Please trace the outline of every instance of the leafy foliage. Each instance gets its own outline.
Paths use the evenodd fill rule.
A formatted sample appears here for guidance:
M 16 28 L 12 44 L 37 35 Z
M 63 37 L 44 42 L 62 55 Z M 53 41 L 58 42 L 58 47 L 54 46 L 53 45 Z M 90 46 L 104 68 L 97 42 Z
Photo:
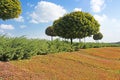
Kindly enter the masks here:
M 78 12 L 74 12 L 67 14 L 64 16 L 55 21 L 54 21 L 53 25 L 55 30 L 55 32 L 57 35 L 58 36 L 63 37 L 61 38 L 66 38 L 71 39 L 71 43 L 72 41 L 72 39 L 77 38 L 82 38 L 96 34 L 99 30 L 100 25 L 99 24 L 94 18 L 93 16 L 88 13 L 84 12 L 76 11 Z
M 51 36 L 51 39 L 52 41 L 52 37 L 55 36 L 56 36 L 56 34 L 53 27 L 52 26 L 48 26 L 50 27 L 46 28 L 45 33 L 46 35 Z
M 2 61 L 17 60 L 24 59 L 28 59 L 32 56 L 37 55 L 45 55 L 49 53 L 53 53 L 62 52 L 74 51 L 69 43 L 63 41 L 57 40 L 59 39 L 52 41 L 43 40 L 35 39 L 28 39 L 23 36 L 21 37 L 11 38 L 4 36 L 0 36 L 0 60 Z
M 51 36 L 56 36 L 55 31 L 54 33 L 54 28 L 51 26 L 47 28 L 46 29 L 45 31 L 46 35 Z
M 102 33 L 99 32 L 99 33 L 93 35 L 93 39 L 96 40 L 101 40 L 103 37 Z
M 0 19 L 7 20 L 7 19 L 16 18 L 20 15 L 21 11 L 21 7 L 20 2 L 19 0 L 0 0 Z

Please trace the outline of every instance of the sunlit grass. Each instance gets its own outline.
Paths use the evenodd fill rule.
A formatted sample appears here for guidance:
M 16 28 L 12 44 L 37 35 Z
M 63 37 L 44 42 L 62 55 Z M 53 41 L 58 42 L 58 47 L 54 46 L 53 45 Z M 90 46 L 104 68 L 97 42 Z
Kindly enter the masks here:
M 120 49 L 118 48 L 99 48 L 101 49 L 100 51 L 103 50 L 102 52 L 103 53 L 107 55 L 103 57 L 105 58 L 98 57 L 100 56 L 100 54 L 96 56 L 95 56 L 92 54 L 91 53 L 93 50 L 94 54 L 99 54 L 96 52 L 99 52 L 99 49 L 98 48 L 96 49 L 92 49 L 82 50 L 75 52 L 68 52 L 64 53 L 52 54 L 45 55 L 35 56 L 31 59 L 27 60 L 13 61 L 9 62 L 11 63 L 18 67 L 18 68 L 23 70 L 23 69 L 29 72 L 32 72 L 33 74 L 37 74 L 37 76 L 43 78 L 43 80 L 119 80 L 120 78 L 120 64 L 119 60 L 114 60 L 110 59 L 110 60 L 106 58 L 108 53 L 106 54 L 107 51 L 108 50 L 112 50 L 114 51 L 113 54 L 117 49 L 116 53 Z M 40 76 L 43 75 L 45 75 L 44 76 Z M 107 49 L 105 50 L 103 49 Z M 87 51 L 87 55 L 86 53 Z M 45 78 L 43 77 L 45 76 Z
M 81 50 L 85 52 L 83 53 L 85 53 L 96 56 L 105 58 L 112 59 L 120 60 L 120 47 L 110 47 L 108 48 L 107 47 L 103 48 L 95 49 L 95 48 L 83 50 Z

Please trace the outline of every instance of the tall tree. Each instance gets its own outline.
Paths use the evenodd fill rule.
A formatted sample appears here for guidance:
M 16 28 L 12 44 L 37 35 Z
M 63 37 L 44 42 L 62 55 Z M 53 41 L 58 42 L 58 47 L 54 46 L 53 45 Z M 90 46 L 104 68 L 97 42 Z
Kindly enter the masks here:
M 93 39 L 97 41 L 96 42 L 98 41 L 99 43 L 99 39 L 100 41 L 103 37 L 102 33 L 99 32 L 99 33 L 93 35 Z
M 57 20 L 55 20 L 53 24 L 55 30 L 55 34 L 56 32 L 57 36 L 63 37 L 61 38 L 67 38 L 71 40 L 71 44 L 72 44 L 72 40 L 75 38 L 82 38 L 96 34 L 99 30 L 100 25 L 99 24 L 94 18 L 91 14 L 85 12 L 79 11 L 75 12 L 72 12 L 68 14 L 65 15 Z
M 51 40 L 53 40 L 53 36 L 57 36 L 56 35 L 54 31 L 54 28 L 51 26 L 50 26 L 46 28 L 45 33 L 46 35 L 51 36 Z
M 5 20 L 19 17 L 19 16 L 21 12 L 21 5 L 19 0 L 0 0 L 0 19 Z

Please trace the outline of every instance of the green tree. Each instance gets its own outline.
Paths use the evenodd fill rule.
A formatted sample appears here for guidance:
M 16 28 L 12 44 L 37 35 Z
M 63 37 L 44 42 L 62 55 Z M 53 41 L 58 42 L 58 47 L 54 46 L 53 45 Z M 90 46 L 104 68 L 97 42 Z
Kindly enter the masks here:
M 67 38 L 71 40 L 71 44 L 72 44 L 72 40 L 76 38 L 84 38 L 88 36 L 90 36 L 96 34 L 99 30 L 100 25 L 99 24 L 94 18 L 91 14 L 85 12 L 79 11 L 75 12 L 72 12 L 68 14 L 65 15 L 57 20 L 55 20 L 53 24 L 55 30 L 55 34 L 56 32 L 57 36 L 63 37 L 61 38 Z
M 19 0 L 0 0 L 0 19 L 5 20 L 19 17 L 19 16 L 21 12 L 21 5 Z
M 81 42 L 81 39 L 85 37 L 81 34 L 83 33 L 81 31 L 78 36 L 77 34 L 77 38 L 79 39 L 79 42 Z
M 100 41 L 103 37 L 102 33 L 99 32 L 99 33 L 93 35 L 93 39 L 99 42 L 99 39 Z
M 46 28 L 45 33 L 46 35 L 51 36 L 51 42 L 53 40 L 53 36 L 57 36 L 56 35 L 54 31 L 54 28 L 51 26 L 50 26 Z

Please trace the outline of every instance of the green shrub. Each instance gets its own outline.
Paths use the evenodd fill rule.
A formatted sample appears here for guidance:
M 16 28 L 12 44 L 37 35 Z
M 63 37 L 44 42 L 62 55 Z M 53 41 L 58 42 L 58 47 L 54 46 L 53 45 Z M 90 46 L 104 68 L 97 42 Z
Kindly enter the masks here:
M 32 56 L 39 55 L 44 55 L 52 53 L 65 52 L 69 52 L 76 51 L 80 49 L 94 48 L 105 47 L 120 47 L 120 44 L 116 44 L 104 43 L 85 43 L 87 44 L 82 43 L 78 43 L 76 42 L 71 45 L 70 42 L 66 41 L 61 41 L 58 39 L 57 39 L 53 41 L 46 40 L 34 39 L 28 39 L 23 36 L 19 37 L 12 38 L 8 37 L 5 36 L 5 35 L 1 35 L 3 36 L 0 36 L 0 61 L 6 61 L 15 60 L 28 59 L 32 57 Z

